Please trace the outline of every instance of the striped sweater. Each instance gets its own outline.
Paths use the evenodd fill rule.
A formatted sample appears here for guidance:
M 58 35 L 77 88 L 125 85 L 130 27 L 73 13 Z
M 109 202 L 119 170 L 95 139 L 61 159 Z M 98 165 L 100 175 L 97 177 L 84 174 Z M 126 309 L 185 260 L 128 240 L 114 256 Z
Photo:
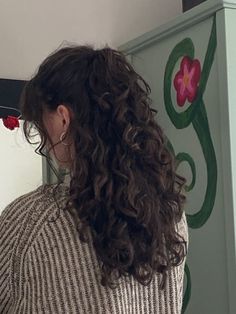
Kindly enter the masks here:
M 99 314 L 107 313 L 118 314 L 158 314 L 177 314 L 181 313 L 183 290 L 184 261 L 181 265 L 172 269 L 168 274 L 167 286 L 164 291 L 159 289 L 161 277 L 157 274 L 149 286 L 143 286 L 132 278 L 126 279 L 120 279 L 119 287 L 113 290 L 100 284 L 99 269 L 94 249 L 91 243 L 81 243 L 71 214 L 67 211 L 60 210 L 59 218 L 55 220 L 58 215 L 58 208 L 52 196 L 53 185 L 47 186 L 44 192 L 43 185 L 32 191 L 17 198 L 4 209 L 0 217 L 0 314 L 41 314 L 45 313 L 54 314 L 78 313 Z M 185 214 L 177 227 L 180 233 L 184 236 L 188 244 L 188 232 Z M 63 184 L 60 188 L 58 202 L 61 208 L 65 202 L 69 187 Z

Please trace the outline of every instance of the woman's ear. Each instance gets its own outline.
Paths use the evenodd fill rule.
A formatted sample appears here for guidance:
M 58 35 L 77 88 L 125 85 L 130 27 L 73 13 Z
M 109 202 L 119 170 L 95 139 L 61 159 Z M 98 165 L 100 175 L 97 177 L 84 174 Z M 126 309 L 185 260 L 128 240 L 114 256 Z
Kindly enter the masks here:
M 62 128 L 66 131 L 68 129 L 70 122 L 71 118 L 70 115 L 70 111 L 65 105 L 61 104 L 57 107 L 57 114 L 59 119 L 60 119 L 62 126 Z

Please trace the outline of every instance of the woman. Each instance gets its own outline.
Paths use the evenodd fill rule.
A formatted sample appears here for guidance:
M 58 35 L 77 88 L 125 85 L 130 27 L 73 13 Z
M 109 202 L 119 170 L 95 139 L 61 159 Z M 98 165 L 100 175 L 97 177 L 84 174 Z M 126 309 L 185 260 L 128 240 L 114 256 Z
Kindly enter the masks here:
M 38 148 L 41 155 L 45 148 L 61 168 L 67 169 L 71 178 L 68 184 L 58 179 L 58 184 L 41 186 L 35 190 L 16 199 L 2 212 L 0 224 L 0 313 L 7 313 L 135 313 L 181 313 L 184 269 L 188 244 L 188 232 L 183 206 L 185 198 L 182 192 L 184 179 L 175 173 L 174 159 L 168 149 L 164 134 L 154 118 L 156 111 L 150 107 L 150 87 L 128 62 L 122 53 L 108 47 L 96 50 L 89 46 L 70 46 L 58 50 L 45 59 L 34 76 L 26 85 L 21 97 L 21 107 L 25 135 L 30 144 L 36 130 L 40 135 L 41 142 Z

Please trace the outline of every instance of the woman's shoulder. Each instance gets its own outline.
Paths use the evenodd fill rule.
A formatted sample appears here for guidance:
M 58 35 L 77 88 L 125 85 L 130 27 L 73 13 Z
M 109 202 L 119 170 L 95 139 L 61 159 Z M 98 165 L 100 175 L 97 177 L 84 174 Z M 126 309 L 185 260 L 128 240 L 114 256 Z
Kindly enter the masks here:
M 54 193 L 55 189 L 57 190 L 58 200 L 62 199 L 62 196 L 68 192 L 68 188 L 62 185 L 61 185 L 56 189 L 56 184 L 51 185 L 47 184 L 43 184 L 32 190 L 16 198 L 5 207 L 2 212 L 0 216 L 0 235 L 7 231 L 11 232 L 11 238 L 18 239 L 18 242 L 24 242 L 25 243 L 34 237 L 39 230 L 44 221 L 52 214 L 57 210 L 57 203 L 55 202 Z M 19 246 L 19 243 L 17 245 L 15 242 L 14 246 Z M 1 246 L 1 240 L 0 242 L 0 248 Z
M 42 186 L 39 187 L 35 188 L 35 189 L 21 195 L 17 197 L 13 200 L 2 210 L 1 215 L 1 219 L 5 218 L 7 216 L 11 216 L 11 215 L 14 211 L 15 215 L 17 210 L 19 210 L 21 213 L 23 207 L 31 201 L 36 199 L 34 198 L 41 194 Z
M 182 216 L 180 220 L 177 224 L 177 232 L 183 237 L 186 242 L 187 246 L 187 250 L 188 249 L 189 243 L 189 236 L 188 225 L 185 211 L 183 211 Z
M 45 183 L 32 190 L 18 197 L 9 204 L 8 206 L 12 206 L 14 204 L 20 202 L 18 201 L 23 201 L 30 198 L 35 199 L 36 196 L 39 197 L 49 196 L 53 194 L 54 190 L 55 191 L 59 194 L 65 194 L 69 191 L 69 187 L 67 185 L 63 184 L 57 185 L 59 184 L 45 184 Z
M 53 197 L 55 190 L 57 193 L 57 195 L 62 196 L 67 194 L 69 190 L 68 186 L 66 186 L 62 184 L 57 187 L 57 184 L 43 184 L 30 191 L 19 196 L 10 202 L 2 211 L 0 217 L 0 221 L 12 217 L 13 212 L 15 217 L 18 213 L 19 216 L 23 211 L 25 215 L 32 207 L 36 208 L 41 203 L 47 204 L 48 200 L 50 202 L 54 202 L 55 200 Z

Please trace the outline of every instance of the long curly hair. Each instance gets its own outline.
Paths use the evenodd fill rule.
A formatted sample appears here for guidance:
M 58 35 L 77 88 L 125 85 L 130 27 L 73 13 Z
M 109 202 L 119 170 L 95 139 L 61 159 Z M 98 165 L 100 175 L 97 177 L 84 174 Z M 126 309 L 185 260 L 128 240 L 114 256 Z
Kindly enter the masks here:
M 90 45 L 77 46 L 72 45 L 56 50 L 44 60 L 33 77 L 26 84 L 21 97 L 21 109 L 24 122 L 23 128 L 27 141 L 32 143 L 32 133 L 35 129 L 39 132 L 41 140 L 36 152 L 47 157 L 43 152 L 47 140 L 51 141 L 42 121 L 43 107 L 54 110 L 63 102 L 73 113 L 68 133 L 74 137 L 75 154 L 66 210 L 76 209 L 78 220 L 78 230 L 81 240 L 88 241 L 86 235 L 89 229 L 94 247 L 101 269 L 101 284 L 115 288 L 119 278 L 131 275 L 141 284 L 148 285 L 156 273 L 162 274 L 161 290 L 165 285 L 167 272 L 171 267 L 180 265 L 186 255 L 186 241 L 175 229 L 182 216 L 185 197 L 182 191 L 186 180 L 176 173 L 174 157 L 168 148 L 166 137 L 155 119 L 158 110 L 151 108 L 150 87 L 127 60 L 125 54 L 107 46 L 101 49 L 95 49 Z

